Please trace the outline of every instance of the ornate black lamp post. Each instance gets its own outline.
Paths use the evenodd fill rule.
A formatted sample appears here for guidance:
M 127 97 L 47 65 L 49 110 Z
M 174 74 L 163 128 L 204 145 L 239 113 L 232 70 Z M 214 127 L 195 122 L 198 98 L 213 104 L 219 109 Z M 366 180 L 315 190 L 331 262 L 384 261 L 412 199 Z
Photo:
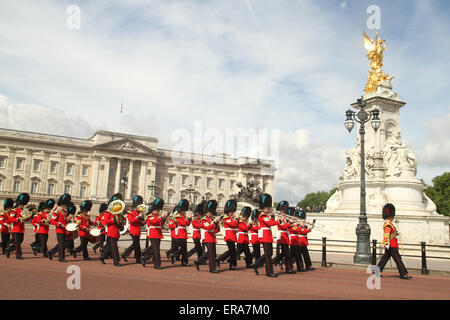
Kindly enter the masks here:
M 121 183 L 123 187 L 123 193 L 125 197 L 125 189 L 127 185 L 128 181 L 128 179 L 125 174 L 121 179 Z
M 346 112 L 345 126 L 350 133 L 354 126 L 354 121 L 358 122 L 360 126 L 359 132 L 360 136 L 361 152 L 361 160 L 360 189 L 361 190 L 360 197 L 360 210 L 359 223 L 356 228 L 357 240 L 357 245 L 356 252 L 354 256 L 354 263 L 369 264 L 371 263 L 370 246 L 370 234 L 371 232 L 370 227 L 367 223 L 366 208 L 365 174 L 365 160 L 364 147 L 365 123 L 371 120 L 371 125 L 375 132 L 379 129 L 381 122 L 379 118 L 379 110 L 375 109 L 368 112 L 364 110 L 367 103 L 360 98 L 356 101 L 360 109 L 357 113 L 349 109 Z

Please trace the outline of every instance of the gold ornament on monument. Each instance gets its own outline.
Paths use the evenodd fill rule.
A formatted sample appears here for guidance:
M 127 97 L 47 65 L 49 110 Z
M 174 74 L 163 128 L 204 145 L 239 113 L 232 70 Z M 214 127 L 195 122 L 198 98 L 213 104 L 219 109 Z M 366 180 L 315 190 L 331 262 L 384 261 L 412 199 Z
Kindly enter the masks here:
M 375 92 L 379 84 L 388 79 L 390 85 L 391 80 L 396 76 L 394 74 L 390 78 L 387 74 L 383 74 L 381 68 L 383 65 L 383 53 L 386 49 L 385 41 L 378 38 L 377 32 L 373 41 L 364 31 L 363 33 L 364 41 L 364 45 L 368 52 L 366 56 L 370 61 L 370 67 L 369 74 L 365 88 L 365 93 Z

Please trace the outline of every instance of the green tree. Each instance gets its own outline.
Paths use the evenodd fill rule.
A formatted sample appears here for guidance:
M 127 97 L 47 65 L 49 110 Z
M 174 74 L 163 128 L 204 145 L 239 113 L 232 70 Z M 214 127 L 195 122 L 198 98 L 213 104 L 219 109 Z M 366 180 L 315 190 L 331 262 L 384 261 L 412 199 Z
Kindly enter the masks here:
M 436 204 L 438 213 L 448 216 L 450 216 L 450 171 L 443 174 L 432 179 L 433 186 L 429 186 L 424 190 L 427 196 Z
M 323 210 L 325 209 L 326 203 L 330 197 L 336 190 L 335 188 L 329 192 L 321 191 L 307 194 L 304 198 L 304 199 L 299 202 L 298 205 L 299 206 L 305 210 L 308 207 L 312 210 L 319 207 Z

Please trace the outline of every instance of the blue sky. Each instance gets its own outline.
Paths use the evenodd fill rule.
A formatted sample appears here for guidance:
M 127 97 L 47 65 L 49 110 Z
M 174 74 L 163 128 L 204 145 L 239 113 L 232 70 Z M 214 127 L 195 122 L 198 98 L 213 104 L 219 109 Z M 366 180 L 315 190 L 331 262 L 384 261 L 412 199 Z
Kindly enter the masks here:
M 383 72 L 397 75 L 392 83 L 400 98 L 408 104 L 401 111 L 402 137 L 419 159 L 418 177 L 430 183 L 432 177 L 449 170 L 450 162 L 450 107 L 449 74 L 450 4 L 446 1 L 263 1 L 259 0 L 201 1 L 147 1 L 141 0 L 119 1 L 17 1 L 5 2 L 0 11 L 0 106 L 5 115 L 0 121 L 0 127 L 87 137 L 98 129 L 118 130 L 120 101 L 125 100 L 123 132 L 159 137 L 161 148 L 174 147 L 170 137 L 175 128 L 192 129 L 194 121 L 202 121 L 204 128 L 230 129 L 264 128 L 280 130 L 280 169 L 277 173 L 275 198 L 298 202 L 307 192 L 331 189 L 341 173 L 345 160 L 343 150 L 352 147 L 357 136 L 348 134 L 343 126 L 344 114 L 350 104 L 363 93 L 368 67 L 362 40 L 363 29 L 373 37 L 375 30 L 367 30 L 368 5 L 378 5 L 381 10 L 381 29 L 377 31 L 387 43 Z M 81 8 L 81 30 L 68 30 L 66 7 L 72 3 Z

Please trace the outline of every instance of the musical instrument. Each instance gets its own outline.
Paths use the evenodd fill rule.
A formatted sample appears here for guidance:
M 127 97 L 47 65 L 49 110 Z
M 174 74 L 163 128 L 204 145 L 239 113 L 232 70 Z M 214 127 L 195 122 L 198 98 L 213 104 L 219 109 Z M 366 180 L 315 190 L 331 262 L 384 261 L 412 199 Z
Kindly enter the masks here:
M 399 228 L 399 223 L 398 219 L 396 219 L 394 220 L 396 227 L 395 225 L 396 229 L 396 232 L 398 236 L 399 240 L 400 247 L 402 252 L 403 259 L 405 259 L 404 252 L 403 242 L 401 236 Z
M 89 242 L 92 243 L 96 243 L 98 242 L 98 238 L 100 235 L 101 234 L 100 229 L 94 228 L 89 230 Z
M 315 230 L 325 234 L 332 235 L 332 232 L 325 229 L 324 225 L 316 223 L 316 222 L 315 218 L 312 222 L 310 221 L 309 221 L 295 217 L 290 216 L 282 212 L 276 212 L 277 214 L 277 219 L 280 218 L 286 218 L 291 219 L 295 222 L 299 223 L 302 222 L 306 225 L 310 226 L 312 228 L 310 229 L 315 229 Z
M 73 236 L 73 240 L 74 239 L 78 238 L 78 227 L 79 227 L 77 223 L 71 222 L 67 224 L 65 228 L 66 228 L 67 231 L 71 233 L 71 236 Z
M 123 235 L 128 234 L 128 233 L 130 229 L 130 224 L 128 218 L 129 217 L 124 217 L 124 219 L 121 224 L 121 228 L 122 227 L 120 231 L 120 235 Z
M 29 222 L 29 221 L 37 211 L 37 206 L 34 204 L 28 204 L 23 210 L 21 214 L 21 218 L 23 222 Z

